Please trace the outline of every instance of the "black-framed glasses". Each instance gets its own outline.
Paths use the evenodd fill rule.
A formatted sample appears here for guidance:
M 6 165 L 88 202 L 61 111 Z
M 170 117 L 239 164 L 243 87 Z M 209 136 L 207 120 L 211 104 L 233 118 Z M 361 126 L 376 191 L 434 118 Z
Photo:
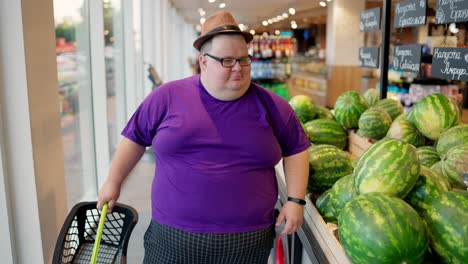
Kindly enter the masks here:
M 235 66 L 236 62 L 239 62 L 239 65 L 242 66 L 248 66 L 251 64 L 252 60 L 251 56 L 238 58 L 239 59 L 233 58 L 223 58 L 217 57 L 207 53 L 206 53 L 202 56 L 208 56 L 217 61 L 220 62 L 223 67 L 231 68 Z

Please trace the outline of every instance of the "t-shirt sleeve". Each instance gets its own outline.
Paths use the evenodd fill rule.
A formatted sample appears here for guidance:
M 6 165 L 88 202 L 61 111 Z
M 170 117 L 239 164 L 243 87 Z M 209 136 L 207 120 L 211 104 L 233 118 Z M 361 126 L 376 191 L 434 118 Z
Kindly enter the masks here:
M 134 113 L 126 125 L 121 134 L 127 138 L 142 146 L 150 146 L 158 128 L 167 111 L 167 98 L 164 87 L 160 87 L 149 94 L 139 106 Z
M 309 148 L 311 144 L 300 122 L 292 109 L 290 109 L 288 115 L 284 126 L 280 129 L 277 128 L 277 136 L 283 153 L 283 157 L 291 156 L 295 154 L 299 153 Z

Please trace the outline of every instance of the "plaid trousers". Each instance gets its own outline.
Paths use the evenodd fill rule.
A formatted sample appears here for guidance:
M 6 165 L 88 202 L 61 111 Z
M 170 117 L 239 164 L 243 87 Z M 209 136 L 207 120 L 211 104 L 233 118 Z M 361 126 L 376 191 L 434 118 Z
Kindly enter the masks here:
M 273 225 L 267 228 L 251 232 L 226 234 L 193 233 L 160 224 L 152 220 L 144 236 L 144 245 L 145 251 L 144 264 L 250 264 L 267 264 L 270 253 L 272 248 L 275 235 L 275 230 Z

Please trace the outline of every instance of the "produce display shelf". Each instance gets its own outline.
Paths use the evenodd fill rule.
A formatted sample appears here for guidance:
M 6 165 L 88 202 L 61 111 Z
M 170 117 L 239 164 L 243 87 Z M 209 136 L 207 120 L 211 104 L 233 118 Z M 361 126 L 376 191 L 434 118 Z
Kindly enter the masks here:
M 333 234 L 333 232 L 323 219 L 310 198 L 310 195 L 306 195 L 306 204 L 304 210 L 304 222 L 301 228 L 296 232 L 300 239 L 304 250 L 307 254 L 312 263 L 349 264 L 351 263 L 339 241 L 337 239 Z M 285 203 L 287 198 L 287 190 L 282 161 L 275 167 L 277 178 L 279 195 L 282 202 Z

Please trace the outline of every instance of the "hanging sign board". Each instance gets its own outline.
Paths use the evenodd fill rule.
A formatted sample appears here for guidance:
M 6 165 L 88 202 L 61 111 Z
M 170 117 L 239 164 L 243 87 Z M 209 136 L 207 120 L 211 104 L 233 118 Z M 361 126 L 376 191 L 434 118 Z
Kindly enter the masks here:
M 464 22 L 468 21 L 468 0 L 437 0 L 436 9 L 436 24 L 441 24 L 455 22 Z
M 376 47 L 372 47 L 370 48 L 360 48 L 359 51 L 359 58 L 360 66 L 362 67 L 375 68 L 379 68 L 379 52 L 380 48 Z
M 381 8 L 372 8 L 374 9 L 369 9 L 361 12 L 360 15 L 360 31 L 362 32 L 366 32 L 371 31 L 380 30 L 381 12 Z
M 402 45 L 400 46 L 395 46 L 393 56 L 393 67 L 397 70 L 419 73 L 420 69 L 421 59 L 422 45 Z
M 418 26 L 426 24 L 426 20 L 427 0 L 412 0 L 408 1 L 397 3 L 395 8 L 394 27 L 397 28 L 411 27 Z
M 435 47 L 433 52 L 432 69 L 432 76 L 442 78 L 444 79 L 468 81 L 468 48 L 441 48 Z

